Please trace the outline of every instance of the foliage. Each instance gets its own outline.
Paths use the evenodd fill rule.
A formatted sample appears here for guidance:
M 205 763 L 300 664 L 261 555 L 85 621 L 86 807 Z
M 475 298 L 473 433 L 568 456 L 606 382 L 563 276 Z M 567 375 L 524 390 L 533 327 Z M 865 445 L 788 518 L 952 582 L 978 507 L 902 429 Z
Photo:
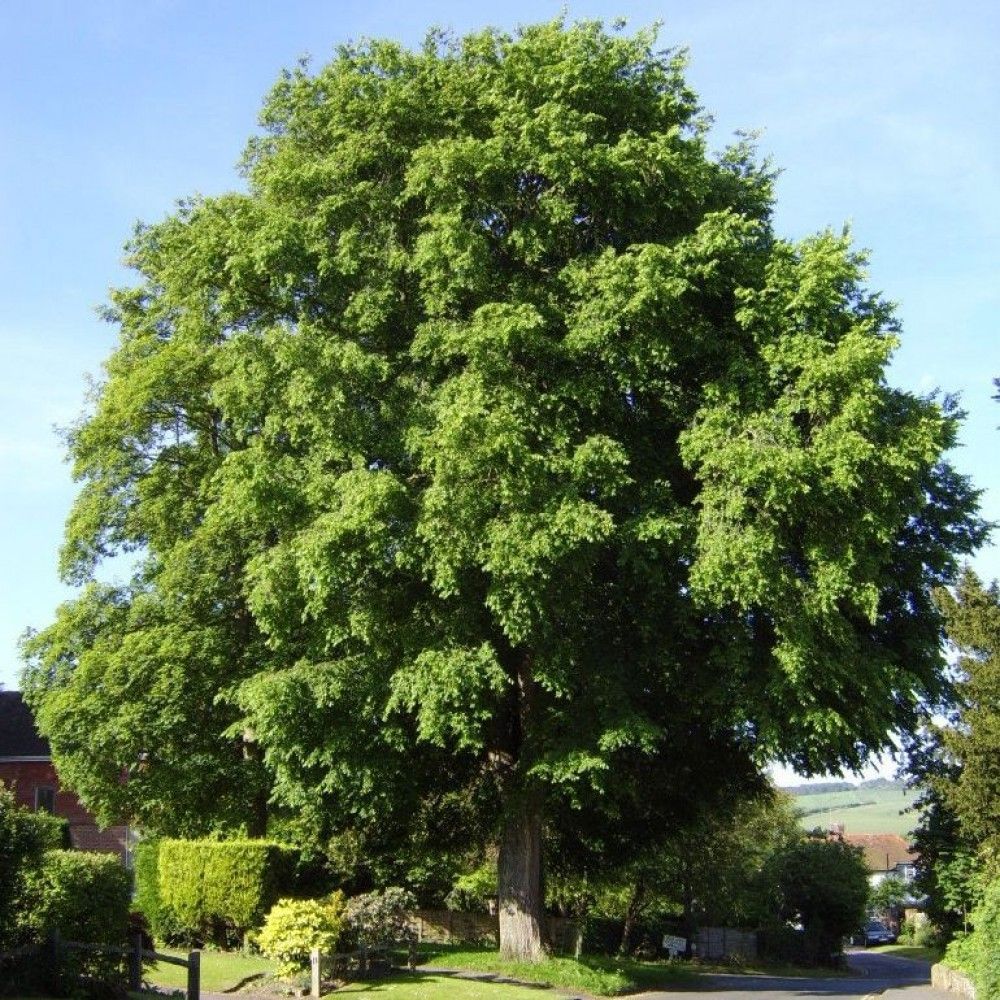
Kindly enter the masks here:
M 891 875 L 882 879 L 872 890 L 869 897 L 869 905 L 870 909 L 884 914 L 902 905 L 909 895 L 907 884 L 899 876 Z
M 461 874 L 456 878 L 450 891 L 445 900 L 448 909 L 469 912 L 486 910 L 488 900 L 497 896 L 498 889 L 496 867 L 495 863 L 485 862 L 468 872 Z
M 995 881 L 986 890 L 982 900 L 973 917 L 975 928 L 972 936 L 974 952 L 973 965 L 977 997 L 990 998 L 1000 996 L 1000 881 Z
M 654 846 L 632 857 L 622 854 L 620 864 L 601 875 L 589 875 L 585 858 L 582 868 L 579 854 L 568 858 L 568 871 L 558 871 L 547 886 L 550 903 L 566 914 L 585 918 L 587 947 L 627 953 L 647 939 L 658 941 L 666 929 L 692 939 L 699 926 L 758 927 L 770 901 L 760 875 L 773 855 L 801 838 L 792 799 L 779 791 L 768 791 L 717 807 L 676 828 Z
M 160 899 L 169 919 L 184 933 L 194 939 L 224 942 L 233 935 L 242 935 L 261 924 L 264 916 L 290 881 L 294 860 L 291 852 L 282 845 L 265 841 L 195 841 L 164 839 L 159 844 L 158 869 Z
M 45 845 L 42 835 L 42 829 L 34 820 L 34 814 L 18 806 L 12 791 L 0 784 L 0 951 L 8 944 L 15 943 L 15 920 L 26 904 L 25 879 L 29 872 L 40 864 Z
M 944 957 L 946 964 L 963 972 L 973 979 L 978 997 L 991 998 L 1000 995 L 1000 881 L 995 881 L 986 888 L 981 902 L 973 915 L 974 930 L 970 933 L 958 933 L 947 946 Z
M 772 916 L 785 924 L 801 924 L 803 932 L 801 961 L 805 964 L 828 964 L 832 957 L 839 954 L 845 937 L 862 925 L 869 897 L 868 873 L 861 850 L 838 839 L 808 838 L 777 853 L 768 865 L 767 880 L 773 888 Z
M 108 825 L 125 819 L 149 832 L 175 836 L 205 835 L 222 827 L 232 830 L 251 827 L 256 835 L 264 833 L 261 801 L 267 794 L 260 754 L 239 735 L 227 732 L 240 715 L 220 697 L 221 688 L 260 665 L 249 640 L 241 641 L 234 595 L 224 592 L 230 571 L 219 565 L 220 552 L 192 552 L 192 544 L 179 540 L 171 558 L 161 552 L 156 571 L 144 566 L 129 586 L 111 586 L 90 580 L 77 598 L 59 607 L 53 625 L 25 636 L 20 647 L 27 664 L 23 685 L 40 731 L 46 735 L 63 784 L 73 789 L 99 821 Z M 143 419 L 131 407 L 143 407 L 138 396 L 126 404 L 106 398 L 110 413 L 95 416 L 88 433 L 73 438 L 78 476 L 94 477 L 113 494 L 114 490 L 101 479 L 125 474 L 121 467 L 110 470 L 115 449 L 130 448 L 135 436 L 122 424 Z M 160 515 L 180 527 L 184 505 L 162 496 Z M 87 523 L 79 509 L 70 518 L 68 546 Z M 86 487 L 76 506 L 93 506 L 94 496 Z M 184 573 L 182 563 L 195 563 Z
M 70 518 L 62 568 L 84 592 L 26 645 L 28 694 L 62 773 L 100 815 L 134 815 L 150 830 L 235 823 L 269 791 L 289 809 L 313 808 L 326 834 L 383 828 L 399 843 L 442 781 L 499 829 L 502 913 L 533 925 L 523 947 L 537 955 L 541 892 L 540 842 L 543 820 L 564 809 L 601 815 L 655 786 L 668 804 L 713 794 L 730 760 L 749 771 L 776 757 L 806 772 L 860 764 L 940 688 L 939 619 L 929 593 L 983 537 L 972 488 L 941 459 L 956 438 L 956 409 L 891 388 L 884 377 L 899 326 L 889 305 L 864 287 L 864 258 L 832 231 L 791 244 L 772 231 L 772 173 L 743 141 L 715 156 L 680 56 L 656 49 L 655 32 L 624 33 L 554 21 L 506 34 L 491 30 L 453 40 L 433 33 L 419 52 L 383 40 L 342 48 L 328 66 L 285 73 L 268 98 L 244 160 L 247 193 L 187 201 L 164 222 L 139 228 L 128 250 L 139 284 L 114 292 L 108 314 L 122 338 L 69 445 L 81 491 Z M 122 589 L 93 583 L 95 566 L 119 551 L 136 552 L 137 573 Z
M 309 968 L 311 950 L 316 947 L 326 952 L 333 951 L 344 927 L 346 914 L 343 894 L 338 892 L 321 900 L 279 899 L 268 913 L 262 928 L 256 936 L 256 942 L 264 955 L 276 961 L 278 975 L 289 979 Z
M 946 617 L 948 638 L 960 652 L 958 666 L 962 674 L 958 687 L 960 725 L 947 729 L 943 735 L 945 749 L 953 755 L 960 768 L 947 793 L 964 833 L 978 844 L 987 844 L 994 839 L 1000 844 L 1000 586 L 995 582 L 985 587 L 971 569 L 965 569 L 953 593 L 943 590 L 938 593 Z
M 958 931 L 947 945 L 943 958 L 943 963 L 972 977 L 975 971 L 975 961 L 978 944 L 978 940 L 974 933 Z
M 968 929 L 970 914 L 982 897 L 985 881 L 1000 873 L 990 862 L 1000 847 L 1000 814 L 997 803 L 1000 792 L 1000 602 L 1000 590 L 996 583 L 986 587 L 970 569 L 964 570 L 953 592 L 942 588 L 935 595 L 946 617 L 948 639 L 958 654 L 956 666 L 958 678 L 947 704 L 936 708 L 943 721 L 930 721 L 908 745 L 908 769 L 913 783 L 920 789 L 921 819 L 914 837 L 919 855 L 918 886 L 930 896 L 930 914 L 946 933 Z
M 412 894 L 398 887 L 390 887 L 380 891 L 372 892 L 353 897 L 347 902 L 347 922 L 360 944 L 368 946 L 409 940 L 414 935 L 406 913 L 415 907 L 416 901 Z
M 29 904 L 20 917 L 21 928 L 34 940 L 41 941 L 55 930 L 63 939 L 124 947 L 127 942 L 131 888 L 129 875 L 116 855 L 54 849 L 45 853 L 41 866 L 28 874 L 26 895 Z M 118 982 L 122 980 L 122 958 L 75 950 L 61 956 L 61 973 L 69 981 L 83 974 L 98 981 Z
M 40 845 L 43 851 L 54 850 L 68 850 L 72 847 L 68 820 L 64 817 L 58 816 L 45 812 L 27 812 L 23 814 L 22 821 L 35 830 L 34 837 Z
M 144 915 L 149 925 L 150 932 L 155 939 L 167 942 L 182 940 L 185 936 L 183 931 L 164 904 L 160 887 L 159 864 L 159 839 L 147 836 L 136 845 L 133 855 L 133 870 L 135 886 L 134 903 L 135 909 Z

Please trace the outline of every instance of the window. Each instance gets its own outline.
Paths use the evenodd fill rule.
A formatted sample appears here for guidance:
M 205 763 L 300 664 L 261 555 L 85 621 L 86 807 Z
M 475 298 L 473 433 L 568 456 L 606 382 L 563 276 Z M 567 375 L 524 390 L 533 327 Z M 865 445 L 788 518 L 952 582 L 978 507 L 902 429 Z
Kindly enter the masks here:
M 54 814 L 55 810 L 55 788 L 40 786 L 35 788 L 35 811 Z

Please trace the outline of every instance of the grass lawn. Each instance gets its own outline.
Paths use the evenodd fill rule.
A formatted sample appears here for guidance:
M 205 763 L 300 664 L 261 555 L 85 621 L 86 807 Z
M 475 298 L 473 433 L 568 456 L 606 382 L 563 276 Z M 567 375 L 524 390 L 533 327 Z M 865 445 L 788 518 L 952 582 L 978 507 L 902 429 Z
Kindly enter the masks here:
M 579 960 L 563 957 L 555 957 L 536 963 L 515 962 L 501 959 L 495 949 L 429 945 L 421 948 L 420 961 L 427 966 L 491 973 L 502 977 L 598 995 L 611 996 L 664 986 L 690 985 L 696 975 L 687 964 L 677 962 L 649 962 L 600 956 L 582 956 Z
M 868 951 L 884 954 L 888 954 L 935 963 L 940 961 L 942 954 L 942 949 L 902 944 L 893 944 L 869 948 Z
M 237 952 L 201 951 L 201 988 L 207 992 L 223 992 L 232 989 L 245 980 L 262 974 L 266 977 L 273 975 L 273 965 L 266 959 L 258 955 L 247 955 Z M 144 979 L 153 985 L 173 989 L 185 989 L 187 980 L 187 968 L 161 962 L 148 968 L 144 973 Z M 186 959 L 188 952 L 169 948 L 157 948 L 163 953 Z
M 541 988 L 479 981 L 438 974 L 428 974 L 417 972 L 399 974 L 387 979 L 362 983 L 352 983 L 327 995 L 328 1000 L 341 997 L 350 997 L 354 1000 L 369 998 L 380 1000 L 543 1000 L 545 994 Z

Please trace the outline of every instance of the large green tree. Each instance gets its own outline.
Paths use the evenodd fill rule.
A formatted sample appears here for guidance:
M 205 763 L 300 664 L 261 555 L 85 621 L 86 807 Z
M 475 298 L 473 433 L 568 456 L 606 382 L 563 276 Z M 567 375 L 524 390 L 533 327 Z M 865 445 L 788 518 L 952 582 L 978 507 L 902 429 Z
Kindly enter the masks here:
M 956 436 L 954 411 L 887 386 L 884 373 L 898 334 L 890 306 L 863 288 L 863 258 L 834 232 L 789 244 L 771 230 L 772 175 L 742 142 L 714 157 L 706 149 L 708 122 L 682 77 L 683 59 L 654 49 L 654 36 L 553 22 L 505 34 L 491 30 L 453 41 L 433 34 L 418 52 L 384 41 L 342 48 L 327 66 L 286 73 L 269 96 L 244 161 L 247 193 L 190 201 L 164 222 L 138 230 L 130 251 L 140 284 L 115 294 L 110 312 L 122 335 L 90 412 L 70 440 L 83 488 L 70 523 L 66 571 L 82 580 L 107 553 L 134 548 L 141 562 L 123 626 L 98 621 L 52 664 L 51 632 L 30 645 L 32 697 L 60 764 L 84 760 L 88 739 L 79 704 L 101 696 L 100 666 L 84 666 L 109 630 L 130 639 L 145 601 L 179 634 L 118 688 L 123 705 L 142 704 L 168 662 L 213 690 L 219 722 L 186 719 L 183 699 L 168 702 L 188 738 L 209 742 L 215 769 L 263 754 L 274 801 L 320 813 L 343 827 L 401 821 L 433 784 L 495 804 L 503 951 L 530 957 L 542 950 L 542 824 L 568 806 L 585 816 L 651 786 L 695 797 L 714 780 L 694 759 L 785 760 L 805 771 L 860 763 L 939 686 L 939 619 L 929 595 L 980 538 L 974 491 L 941 460 Z M 668 778 L 681 767 L 695 775 L 684 787 Z M 180 637 L 209 650 L 177 650 Z
M 965 569 L 953 591 L 942 590 L 939 596 L 947 621 L 947 635 L 959 654 L 956 665 L 961 675 L 957 684 L 958 724 L 943 731 L 944 751 L 957 765 L 946 793 L 964 834 L 1000 857 L 1000 586 L 995 582 L 986 587 L 971 569 Z

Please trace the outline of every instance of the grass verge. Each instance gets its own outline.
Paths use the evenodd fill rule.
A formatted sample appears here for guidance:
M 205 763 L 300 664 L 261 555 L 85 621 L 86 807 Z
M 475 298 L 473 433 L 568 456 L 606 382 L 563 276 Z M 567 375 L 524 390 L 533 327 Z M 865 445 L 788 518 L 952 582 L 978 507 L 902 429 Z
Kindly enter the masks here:
M 273 977 L 274 967 L 268 960 L 258 955 L 247 955 L 237 952 L 202 951 L 201 956 L 201 988 L 207 992 L 225 992 L 254 977 L 261 976 L 268 978 Z M 148 968 L 144 973 L 144 979 L 153 985 L 170 989 L 185 989 L 187 969 L 162 962 Z M 188 952 L 167 948 L 157 948 L 163 953 L 186 959 Z
M 644 989 L 691 984 L 696 974 L 687 966 L 678 962 L 641 962 L 633 959 L 598 956 L 584 956 L 579 959 L 554 957 L 535 963 L 502 960 L 495 949 L 442 946 L 422 946 L 420 961 L 427 966 L 488 973 L 504 978 L 603 996 L 615 996 Z
M 869 948 L 868 951 L 880 954 L 887 954 L 934 963 L 939 962 L 943 954 L 942 949 L 902 944 L 892 944 Z
M 347 996 L 354 1000 L 430 1000 L 543 1000 L 544 996 L 540 987 L 504 984 L 490 981 L 479 981 L 442 974 L 418 973 L 404 973 L 376 981 L 351 983 L 327 995 L 328 1000 Z

